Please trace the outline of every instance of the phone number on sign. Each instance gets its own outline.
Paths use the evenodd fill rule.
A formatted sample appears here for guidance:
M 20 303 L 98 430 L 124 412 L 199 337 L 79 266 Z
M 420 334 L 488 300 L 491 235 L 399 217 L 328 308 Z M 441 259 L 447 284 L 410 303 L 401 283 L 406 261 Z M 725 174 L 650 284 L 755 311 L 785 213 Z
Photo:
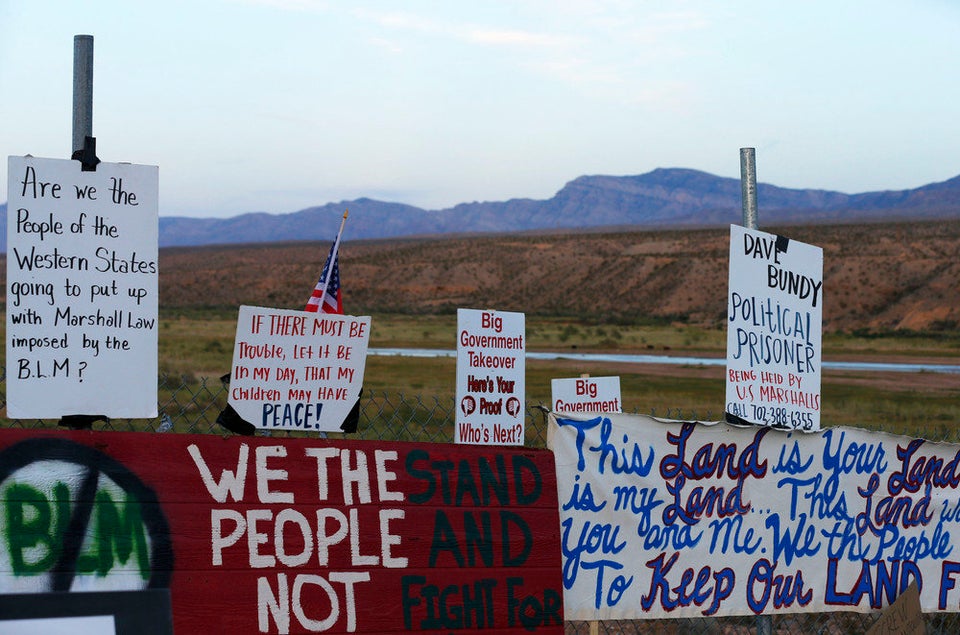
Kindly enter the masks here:
M 789 427 L 794 429 L 811 430 L 814 425 L 812 413 L 806 412 L 799 412 L 780 407 L 774 407 L 760 406 L 751 404 L 752 414 L 752 420 L 769 425 L 781 427 Z

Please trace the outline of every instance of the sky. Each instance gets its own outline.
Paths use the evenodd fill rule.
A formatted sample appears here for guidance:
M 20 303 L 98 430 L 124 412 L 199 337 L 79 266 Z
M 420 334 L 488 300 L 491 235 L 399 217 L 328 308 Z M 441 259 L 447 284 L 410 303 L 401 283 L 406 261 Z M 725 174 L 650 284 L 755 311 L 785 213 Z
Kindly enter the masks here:
M 470 0 L 95 0 L 0 0 L 0 154 L 69 159 L 72 149 L 72 84 L 74 35 L 94 36 L 93 129 L 100 160 L 160 166 L 160 216 L 225 217 L 255 211 L 282 213 L 363 197 L 440 210 L 463 202 L 552 197 L 565 183 L 583 175 L 638 175 L 660 167 L 688 168 L 739 179 L 741 147 L 756 147 L 757 181 L 785 187 L 826 189 L 850 193 L 914 188 L 960 175 L 960 84 L 952 70 L 960 57 L 960 3 L 955 0 Z M 6 177 L 0 183 L 0 202 L 7 199 Z

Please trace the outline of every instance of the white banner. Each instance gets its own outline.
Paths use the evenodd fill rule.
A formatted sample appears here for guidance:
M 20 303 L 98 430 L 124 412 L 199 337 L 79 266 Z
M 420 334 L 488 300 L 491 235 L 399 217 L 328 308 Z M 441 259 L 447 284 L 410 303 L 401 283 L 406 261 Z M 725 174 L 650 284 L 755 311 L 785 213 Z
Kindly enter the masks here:
M 228 402 L 244 420 L 259 428 L 310 431 L 337 431 L 359 398 L 362 387 L 370 330 L 370 318 L 249 306 L 243 305 L 239 311 Z
M 548 430 L 548 446 L 555 452 L 560 510 L 565 620 L 645 619 L 831 611 L 873 611 L 889 605 L 914 582 L 919 586 L 922 611 L 960 612 L 960 549 L 955 538 L 960 531 L 960 446 L 849 428 L 832 428 L 804 434 L 765 427 L 664 421 L 637 415 L 569 416 L 552 413 Z
M 55 418 L 74 413 L 122 418 L 151 418 L 157 416 L 158 330 L 158 167 L 99 162 L 96 171 L 82 172 L 80 161 L 23 157 L 8 157 L 6 342 L 7 416 L 11 418 Z
M 725 412 L 749 423 L 816 431 L 820 426 L 821 340 L 823 293 L 823 256 L 821 248 L 767 233 L 732 225 L 730 238 L 726 396 Z

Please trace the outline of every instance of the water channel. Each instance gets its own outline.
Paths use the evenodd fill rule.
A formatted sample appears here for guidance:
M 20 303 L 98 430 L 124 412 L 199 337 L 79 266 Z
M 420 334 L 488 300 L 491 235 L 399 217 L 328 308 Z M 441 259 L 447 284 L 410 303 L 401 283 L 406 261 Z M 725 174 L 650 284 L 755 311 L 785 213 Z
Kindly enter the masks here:
M 637 354 L 554 352 L 535 352 L 527 351 L 525 357 L 532 360 L 569 360 L 589 362 L 637 364 L 659 364 L 701 366 L 726 366 L 726 358 L 711 358 L 679 356 Z M 927 372 L 960 374 L 960 365 L 952 364 L 926 364 L 822 361 L 822 369 L 857 370 L 877 372 Z M 369 348 L 367 354 L 382 356 L 426 357 L 456 357 L 456 350 L 412 348 Z

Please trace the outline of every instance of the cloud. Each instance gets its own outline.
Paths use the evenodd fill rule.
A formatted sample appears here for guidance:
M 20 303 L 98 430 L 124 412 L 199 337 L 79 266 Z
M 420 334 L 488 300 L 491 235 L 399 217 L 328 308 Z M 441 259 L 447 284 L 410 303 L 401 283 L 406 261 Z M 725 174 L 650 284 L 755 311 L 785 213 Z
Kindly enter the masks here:
M 528 64 L 528 67 L 542 74 L 547 75 L 568 83 L 578 84 L 609 85 L 622 85 L 627 83 L 626 79 L 621 70 L 615 65 L 602 65 L 593 60 L 584 59 L 574 56 L 569 56 L 562 59 L 550 59 Z
M 370 37 L 366 39 L 369 44 L 384 51 L 389 54 L 394 55 L 402 54 L 404 51 L 404 47 L 395 40 L 393 39 L 381 37 Z
M 408 12 L 388 12 L 356 9 L 352 12 L 356 17 L 372 22 L 388 29 L 412 31 L 422 34 L 428 34 L 468 43 L 497 46 L 556 47 L 566 46 L 579 42 L 581 38 L 551 33 L 509 28 L 505 29 L 489 27 L 462 21 L 440 20 Z
M 326 0 L 229 0 L 235 3 L 269 8 L 284 11 L 313 12 L 322 12 L 330 9 L 330 3 Z
M 603 0 L 587 3 L 569 0 L 542 2 L 531 0 L 531 5 L 506 15 L 487 12 L 481 20 L 482 11 L 460 8 L 440 9 L 431 13 L 403 10 L 384 10 L 373 4 L 345 5 L 348 16 L 377 28 L 366 37 L 367 42 L 391 55 L 401 54 L 414 44 L 409 38 L 416 38 L 419 44 L 442 47 L 445 41 L 508 51 L 515 67 L 549 80 L 563 83 L 576 90 L 595 90 L 599 87 L 617 87 L 623 92 L 641 94 L 627 97 L 627 101 L 677 103 L 678 85 L 669 86 L 649 73 L 650 69 L 694 55 L 697 32 L 709 29 L 711 21 L 708 15 L 695 9 L 659 10 L 648 5 L 620 0 Z M 323 0 L 234 0 L 282 9 L 341 12 L 342 5 L 331 4 Z M 524 21 L 536 20 L 536 28 L 523 28 Z M 628 89 L 632 86 L 646 85 L 642 91 Z M 650 84 L 658 85 L 651 92 Z
M 535 47 L 563 47 L 583 42 L 583 39 L 569 36 L 518 30 L 501 30 L 473 28 L 465 31 L 460 37 L 465 40 L 481 44 Z
M 408 12 L 395 12 L 375 11 L 361 8 L 357 8 L 352 11 L 353 16 L 359 19 L 367 21 L 389 29 L 412 31 L 421 33 L 438 34 L 448 33 L 456 28 L 446 23 Z

